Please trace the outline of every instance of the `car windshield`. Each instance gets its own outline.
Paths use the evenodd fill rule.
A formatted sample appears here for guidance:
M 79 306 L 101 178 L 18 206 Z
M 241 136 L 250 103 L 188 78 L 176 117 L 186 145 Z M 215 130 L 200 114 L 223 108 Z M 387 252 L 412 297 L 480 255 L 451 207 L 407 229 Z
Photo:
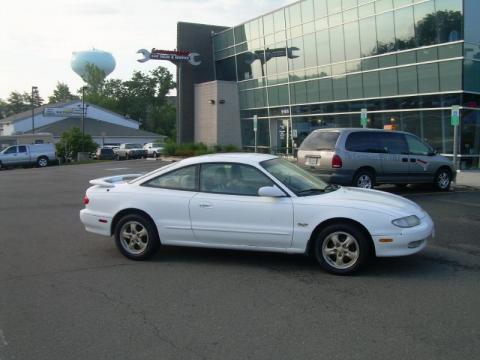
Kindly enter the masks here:
M 125 148 L 130 149 L 137 149 L 141 148 L 139 149 L 143 148 L 143 146 L 139 144 L 127 144 L 126 143 Z
M 298 196 L 304 196 L 315 195 L 322 193 L 329 192 L 338 189 L 338 186 L 328 184 L 292 163 L 286 160 L 276 158 L 274 159 L 268 160 L 261 163 L 262 167 L 268 172 L 280 181 Z

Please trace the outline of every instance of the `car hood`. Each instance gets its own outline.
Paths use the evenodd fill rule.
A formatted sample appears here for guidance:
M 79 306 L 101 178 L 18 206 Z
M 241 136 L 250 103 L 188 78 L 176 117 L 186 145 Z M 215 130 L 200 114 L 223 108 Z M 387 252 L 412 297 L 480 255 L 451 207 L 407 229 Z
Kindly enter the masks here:
M 298 198 L 300 204 L 316 204 L 338 206 L 353 208 L 361 210 L 369 210 L 379 212 L 390 215 L 394 217 L 399 217 L 415 215 L 421 218 L 426 216 L 425 211 L 418 205 L 414 202 L 400 196 L 381 191 L 346 187 L 342 187 L 337 190 L 326 194 L 315 196 L 311 196 Z

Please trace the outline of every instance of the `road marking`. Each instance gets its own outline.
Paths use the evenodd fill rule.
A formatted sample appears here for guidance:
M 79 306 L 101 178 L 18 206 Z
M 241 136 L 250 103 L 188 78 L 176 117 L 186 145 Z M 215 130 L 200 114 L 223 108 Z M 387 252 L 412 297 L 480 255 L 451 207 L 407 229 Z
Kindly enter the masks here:
M 467 206 L 480 207 L 480 204 L 476 203 L 466 202 L 451 200 L 442 199 L 438 199 L 437 201 L 449 203 L 461 205 Z
M 0 345 L 7 346 L 8 344 L 8 342 L 6 340 L 2 329 L 0 329 Z
M 104 170 L 109 171 L 113 171 L 126 170 L 131 169 L 127 167 L 123 167 L 121 168 L 108 168 Z

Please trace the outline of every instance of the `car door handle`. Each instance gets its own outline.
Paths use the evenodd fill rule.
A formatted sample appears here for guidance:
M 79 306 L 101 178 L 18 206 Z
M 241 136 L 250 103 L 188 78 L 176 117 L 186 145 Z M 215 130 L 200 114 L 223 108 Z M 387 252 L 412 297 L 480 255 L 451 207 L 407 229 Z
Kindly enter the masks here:
M 408 158 L 402 158 L 402 162 L 408 162 Z
M 199 204 L 199 207 L 202 208 L 210 208 L 214 207 L 210 204 L 206 203 L 203 203 Z

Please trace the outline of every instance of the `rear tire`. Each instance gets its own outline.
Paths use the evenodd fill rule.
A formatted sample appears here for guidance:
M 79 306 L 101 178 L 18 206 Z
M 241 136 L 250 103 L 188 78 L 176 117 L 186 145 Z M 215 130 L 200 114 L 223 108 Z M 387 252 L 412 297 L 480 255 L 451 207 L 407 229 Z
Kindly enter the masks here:
M 115 227 L 115 241 L 118 248 L 123 255 L 128 258 L 134 260 L 144 260 L 153 255 L 158 250 L 160 243 L 158 232 L 154 224 L 144 216 L 136 214 L 133 214 L 122 217 Z
M 318 262 L 323 269 L 333 274 L 340 275 L 349 275 L 358 271 L 367 262 L 370 252 L 370 245 L 368 237 L 357 227 L 349 223 L 343 224 L 339 223 L 328 226 L 319 233 L 316 239 L 315 246 L 315 255 Z
M 451 172 L 449 169 L 443 168 L 438 170 L 435 176 L 434 182 L 434 186 L 436 190 L 441 191 L 449 191 L 451 186 L 452 176 Z
M 375 185 L 375 176 L 373 172 L 369 170 L 360 169 L 355 175 L 353 181 L 352 185 L 355 187 L 367 189 L 373 189 Z
M 37 166 L 40 167 L 46 167 L 48 164 L 48 158 L 47 158 L 43 156 L 37 159 Z

